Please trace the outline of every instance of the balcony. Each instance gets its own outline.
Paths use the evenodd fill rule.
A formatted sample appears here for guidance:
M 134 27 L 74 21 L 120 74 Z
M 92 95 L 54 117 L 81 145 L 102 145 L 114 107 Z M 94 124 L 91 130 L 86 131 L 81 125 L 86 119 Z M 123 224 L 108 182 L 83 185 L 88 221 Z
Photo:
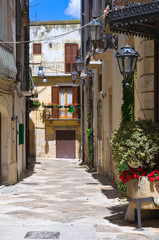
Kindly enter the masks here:
M 14 79 L 15 75 L 16 75 L 17 71 L 13 56 L 13 52 L 10 46 L 5 44 L 2 42 L 0 42 L 0 74 L 3 78 L 8 79 Z
M 78 105 L 70 107 L 66 106 L 60 106 L 56 107 L 50 106 L 44 106 L 44 120 L 65 120 L 80 119 L 81 112 L 80 109 L 81 108 L 80 105 Z

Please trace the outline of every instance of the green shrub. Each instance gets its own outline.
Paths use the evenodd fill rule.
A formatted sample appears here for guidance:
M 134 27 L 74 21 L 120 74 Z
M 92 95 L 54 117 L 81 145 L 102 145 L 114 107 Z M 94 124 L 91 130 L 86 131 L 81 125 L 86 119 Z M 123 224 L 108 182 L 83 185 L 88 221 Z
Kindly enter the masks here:
M 30 100 L 29 103 L 30 108 L 37 108 L 41 106 L 41 103 L 39 101 L 35 100 Z
M 140 121 L 127 122 L 123 124 L 119 127 L 119 129 L 114 131 L 112 137 L 111 142 L 113 153 L 113 157 L 117 164 L 118 169 L 119 173 L 120 174 L 122 170 L 127 168 L 129 166 L 137 168 L 140 166 L 144 168 L 146 170 L 153 170 L 155 166 L 159 164 L 159 125 L 151 120 L 138 120 Z

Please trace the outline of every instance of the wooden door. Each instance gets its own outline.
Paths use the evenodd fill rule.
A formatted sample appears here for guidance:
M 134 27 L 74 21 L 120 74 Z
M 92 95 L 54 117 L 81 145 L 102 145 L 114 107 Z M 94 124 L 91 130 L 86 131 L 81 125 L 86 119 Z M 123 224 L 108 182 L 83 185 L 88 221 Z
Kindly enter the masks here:
M 56 158 L 69 158 L 74 159 L 75 157 L 75 131 L 67 130 L 60 130 L 56 131 Z

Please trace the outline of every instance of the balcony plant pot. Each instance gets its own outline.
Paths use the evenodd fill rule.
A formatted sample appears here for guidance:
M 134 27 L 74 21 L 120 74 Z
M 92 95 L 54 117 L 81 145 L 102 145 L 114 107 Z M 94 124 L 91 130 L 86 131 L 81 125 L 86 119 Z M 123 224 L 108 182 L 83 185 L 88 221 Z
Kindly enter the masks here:
M 147 176 L 140 176 L 139 179 L 132 179 L 128 181 L 127 181 L 126 185 L 127 191 L 127 196 L 131 198 L 142 198 L 153 197 L 154 201 L 155 202 L 142 202 L 140 207 L 142 208 L 140 209 L 159 209 L 159 181 L 157 181 L 151 182 L 148 178 Z M 136 202 L 134 201 L 130 201 L 130 205 L 132 208 L 136 208 Z
M 44 108 L 53 108 L 53 106 L 44 106 Z

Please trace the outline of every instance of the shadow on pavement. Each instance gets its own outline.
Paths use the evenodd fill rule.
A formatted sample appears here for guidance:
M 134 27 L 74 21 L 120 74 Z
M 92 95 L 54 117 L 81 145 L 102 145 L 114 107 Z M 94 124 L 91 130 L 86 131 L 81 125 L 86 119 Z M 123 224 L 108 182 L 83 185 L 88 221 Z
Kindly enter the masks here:
M 129 204 L 126 204 L 122 205 L 124 204 L 116 206 L 111 207 L 107 208 L 111 211 L 111 216 L 105 217 L 104 219 L 109 221 L 110 223 L 115 224 L 119 226 L 135 226 L 134 223 L 131 223 L 125 220 L 124 219 L 125 215 L 128 205 Z
M 29 158 L 30 162 L 29 161 L 28 167 L 25 171 L 25 172 L 21 178 L 20 177 L 19 181 L 22 181 L 27 178 L 31 176 L 35 173 L 34 168 L 36 164 L 41 164 L 41 162 L 36 162 L 36 158 L 34 157 Z
M 97 180 L 97 181 L 103 185 L 103 186 L 101 190 L 102 193 L 109 199 L 119 198 L 120 194 L 120 193 L 115 183 L 114 184 L 111 180 L 107 179 L 109 178 L 98 173 L 92 173 L 92 177 Z
M 137 229 L 138 225 L 137 220 L 137 215 L 136 213 L 136 218 L 135 222 L 130 222 L 124 219 L 125 215 L 128 205 L 128 204 L 121 205 L 109 207 L 108 208 L 111 212 L 111 216 L 104 217 L 104 219 L 109 221 L 111 223 L 119 226 L 126 227 L 134 227 L 132 228 Z M 152 214 L 150 215 L 148 220 L 143 218 L 147 215 L 145 212 L 149 210 L 142 210 L 142 227 L 145 228 L 145 227 L 152 228 L 158 228 L 159 226 L 159 219 L 155 219 L 158 217 L 153 213 L 157 212 L 152 210 Z

